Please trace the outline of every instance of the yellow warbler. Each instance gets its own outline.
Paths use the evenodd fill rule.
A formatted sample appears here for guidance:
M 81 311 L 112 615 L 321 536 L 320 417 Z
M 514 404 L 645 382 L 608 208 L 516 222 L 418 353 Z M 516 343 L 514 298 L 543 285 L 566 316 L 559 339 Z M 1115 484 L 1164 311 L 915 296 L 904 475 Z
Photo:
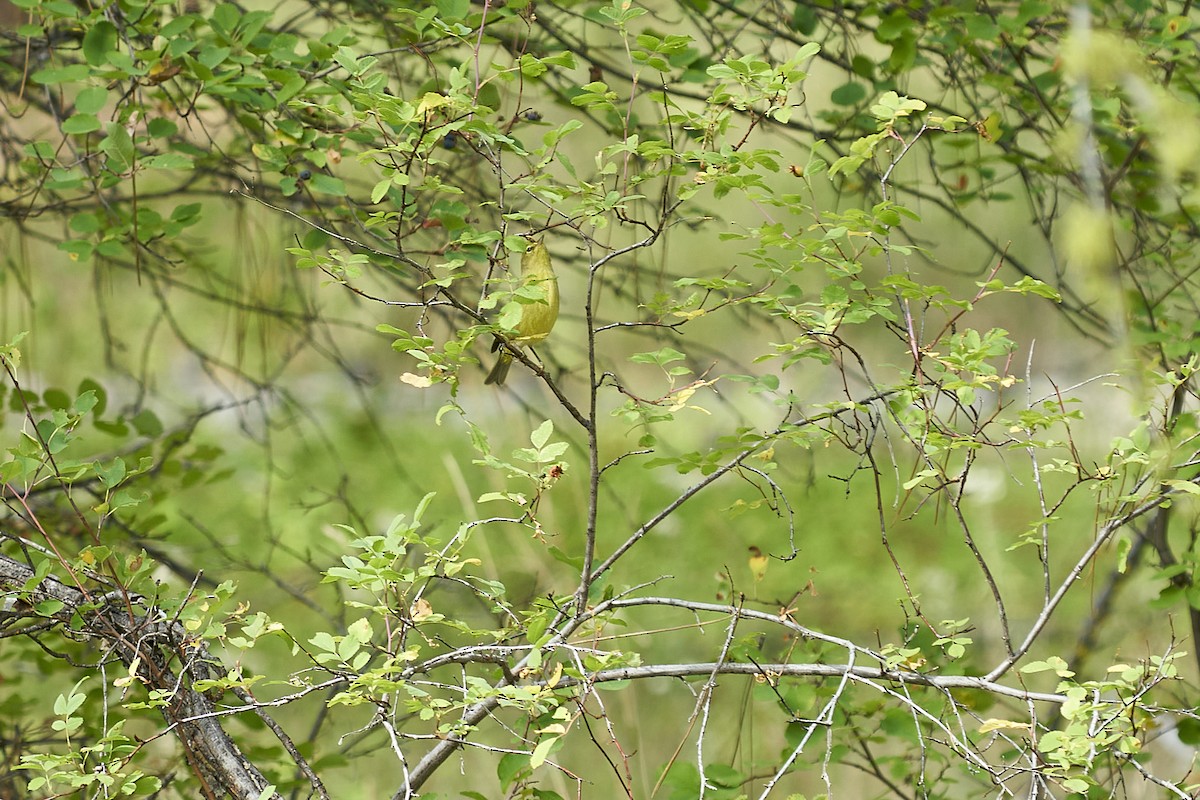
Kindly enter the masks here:
M 516 332 L 515 336 L 505 338 L 511 346 L 530 346 L 540 343 L 549 335 L 557 320 L 559 308 L 559 293 L 557 279 L 548 250 L 542 242 L 534 242 L 524 254 L 521 263 L 521 289 L 532 287 L 539 291 L 532 293 L 518 291 L 526 301 L 521 303 L 519 320 L 513 327 Z M 497 361 L 486 380 L 486 384 L 504 384 L 514 355 L 496 340 L 492 351 L 500 350 Z M 528 299 L 531 294 L 539 295 L 534 299 Z

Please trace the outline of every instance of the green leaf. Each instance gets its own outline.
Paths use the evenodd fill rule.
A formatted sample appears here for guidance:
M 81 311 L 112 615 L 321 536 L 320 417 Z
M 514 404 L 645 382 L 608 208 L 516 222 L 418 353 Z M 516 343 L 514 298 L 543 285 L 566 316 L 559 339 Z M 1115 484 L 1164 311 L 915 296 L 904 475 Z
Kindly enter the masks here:
M 916 111 L 924 110 L 927 106 L 923 101 L 901 96 L 893 91 L 883 93 L 870 109 L 870 113 L 881 121 L 893 121 L 899 118 L 907 116 Z
M 530 767 L 535 770 L 544 764 L 550 753 L 554 745 L 559 741 L 559 737 L 551 737 L 540 741 L 533 751 L 530 757 Z
M 389 178 L 384 178 L 376 183 L 372 189 L 370 197 L 372 204 L 378 204 L 388 193 L 392 185 L 392 180 Z
M 457 22 L 465 18 L 470 9 L 470 0 L 434 0 L 434 4 L 438 10 L 438 16 L 445 21 Z
M 121 174 L 129 173 L 133 168 L 136 158 L 136 152 L 132 138 L 124 126 L 114 121 L 107 126 L 108 135 L 100 144 L 100 149 L 108 155 L 109 159 L 108 167 L 111 171 Z
M 46 85 L 54 85 L 84 80 L 90 75 L 89 67 L 85 64 L 75 64 L 65 67 L 40 70 L 32 74 L 30 80 L 36 83 Z
M 106 488 L 112 489 L 125 479 L 127 472 L 126 465 L 123 459 L 117 457 L 109 465 L 105 465 L 97 463 L 95 468 L 97 474 Z
M 830 94 L 830 98 L 833 103 L 844 106 L 853 106 L 862 102 L 867 97 L 867 87 L 860 83 L 853 81 L 849 81 L 834 89 Z
M 634 354 L 628 359 L 634 363 L 639 363 L 656 364 L 661 367 L 674 362 L 683 360 L 687 357 L 682 353 L 670 347 L 665 347 L 660 350 Z
M 197 56 L 197 61 L 209 70 L 213 70 L 227 59 L 232 52 L 232 49 L 227 47 L 217 47 L 209 45 L 201 49 Z
M 162 435 L 164 429 L 156 414 L 148 409 L 143 409 L 130 420 L 138 434 L 151 438 L 156 438 Z
M 924 482 L 928 478 L 938 476 L 938 471 L 931 469 L 921 470 L 917 475 L 902 484 L 904 490 L 908 491 Z
M 737 769 L 721 764 L 712 764 L 705 767 L 705 771 L 706 777 L 713 783 L 720 787 L 732 789 L 737 787 L 747 780 L 747 777 Z
M 325 194 L 342 197 L 346 195 L 346 190 L 344 182 L 340 179 L 323 173 L 315 173 L 312 178 L 309 184 L 314 193 Z
M 1193 747 L 1200 746 L 1200 720 L 1182 716 L 1176 719 L 1176 730 L 1180 739 L 1183 743 Z
M 237 6 L 231 3 L 220 3 L 213 8 L 210 18 L 210 23 L 214 29 L 228 36 L 234 31 L 241 18 L 241 13 Z
M 167 138 L 175 135 L 178 131 L 178 127 L 173 121 L 162 118 L 151 118 L 147 124 L 147 134 L 153 138 Z
M 103 87 L 87 87 L 79 92 L 75 101 L 75 113 L 80 114 L 95 114 L 104 108 L 110 93 Z
M 190 14 L 184 14 L 173 19 L 167 23 L 158 31 L 159 35 L 168 40 L 175 40 L 181 34 L 189 29 L 196 23 L 198 18 L 194 15 Z
M 89 389 L 85 391 L 81 391 L 76 398 L 72 406 L 74 411 L 79 414 L 86 414 L 90 412 L 94 409 L 99 409 L 102 402 L 101 396 L 95 391 Z
M 78 213 L 71 218 L 71 221 L 67 223 L 67 227 L 77 234 L 93 234 L 100 230 L 103 224 L 100 218 L 94 213 Z
M 142 165 L 147 168 L 163 169 L 170 170 L 189 170 L 194 169 L 195 165 L 191 158 L 181 153 L 167 153 L 147 157 L 142 161 Z
M 534 447 L 540 449 L 546 444 L 553 432 L 553 423 L 549 420 L 545 420 L 531 435 L 530 440 Z
M 526 757 L 519 753 L 509 753 L 501 757 L 497 765 L 497 775 L 501 788 L 506 791 L 518 780 L 520 776 L 528 771 L 528 763 Z
M 1056 656 L 1052 656 L 1044 661 L 1033 661 L 1020 668 L 1020 672 L 1026 674 L 1030 674 L 1047 671 L 1053 671 L 1060 677 L 1072 677 L 1075 673 L 1068 669 L 1066 662 L 1061 658 Z
M 40 602 L 34 607 L 38 614 L 49 617 L 55 614 L 66 606 L 63 601 L 55 599 L 48 599 Z
M 75 114 L 63 122 L 61 129 L 64 133 L 74 135 L 80 135 L 90 133 L 101 129 L 102 126 L 100 121 L 94 114 Z
M 875 28 L 875 38 L 881 42 L 891 42 L 910 32 L 914 24 L 908 13 L 902 10 L 895 10 L 886 17 Z
M 82 49 L 87 63 L 93 66 L 105 66 L 108 62 L 108 54 L 116 50 L 119 36 L 119 32 L 113 23 L 105 19 L 101 19 L 83 36 Z
M 71 402 L 69 397 L 63 390 L 51 388 L 43 392 L 43 400 L 47 406 L 54 409 L 65 410 L 71 406 Z
M 107 394 L 103 387 L 97 382 L 89 378 L 81 381 L 76 391 L 78 396 L 76 403 L 76 409 L 80 414 L 93 410 L 98 417 L 103 414 L 107 405 Z

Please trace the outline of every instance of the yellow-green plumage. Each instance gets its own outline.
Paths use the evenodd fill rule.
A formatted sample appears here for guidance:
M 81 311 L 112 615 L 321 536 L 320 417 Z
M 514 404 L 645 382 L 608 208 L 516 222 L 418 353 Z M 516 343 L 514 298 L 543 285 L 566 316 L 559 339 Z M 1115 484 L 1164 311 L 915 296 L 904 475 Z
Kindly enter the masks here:
M 548 250 L 542 242 L 534 242 L 521 258 L 521 287 L 535 287 L 541 290 L 542 298 L 522 304 L 520 317 L 514 328 L 517 335 L 506 339 L 511 346 L 532 346 L 541 342 L 549 335 L 557 320 L 559 309 L 559 293 L 557 279 Z M 511 351 L 501 348 L 498 340 L 492 350 L 500 349 L 497 361 L 486 380 L 486 384 L 504 384 L 513 358 Z

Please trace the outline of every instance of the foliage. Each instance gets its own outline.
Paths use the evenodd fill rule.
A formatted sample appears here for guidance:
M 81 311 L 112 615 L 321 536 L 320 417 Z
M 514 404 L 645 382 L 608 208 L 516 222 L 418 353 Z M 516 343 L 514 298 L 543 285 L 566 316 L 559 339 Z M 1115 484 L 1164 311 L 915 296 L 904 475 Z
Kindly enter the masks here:
M 0 14 L 0 205 L 5 221 L 4 393 L 0 575 L 6 797 L 141 796 L 796 797 L 825 793 L 944 797 L 1137 796 L 1142 782 L 1181 798 L 1199 788 L 1148 754 L 1164 730 L 1191 741 L 1200 599 L 1196 583 L 1196 222 L 1200 136 L 1191 12 L 1165 3 L 742 3 L 723 0 L 302 3 L 272 11 L 221 3 L 15 1 Z M 535 353 L 507 342 L 523 306 L 545 299 L 508 270 L 536 239 L 546 243 L 559 277 L 561 317 Z M 494 345 L 514 358 L 509 388 L 483 387 L 480 363 Z

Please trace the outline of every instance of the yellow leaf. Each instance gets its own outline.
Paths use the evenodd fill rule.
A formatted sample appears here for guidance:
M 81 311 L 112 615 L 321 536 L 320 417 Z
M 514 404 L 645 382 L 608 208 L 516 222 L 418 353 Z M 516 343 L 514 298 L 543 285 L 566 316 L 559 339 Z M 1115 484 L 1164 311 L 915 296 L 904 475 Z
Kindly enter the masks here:
M 400 381 L 416 388 L 428 388 L 432 385 L 432 381 L 426 376 L 419 375 L 412 373 L 405 373 L 400 376 Z
M 430 111 L 446 105 L 450 101 L 443 95 L 438 93 L 428 92 L 422 98 L 418 106 L 417 113 L 423 115 Z
M 414 622 L 419 622 L 429 618 L 434 614 L 430 603 L 422 598 L 412 604 L 410 611 L 411 617 Z
M 563 673 L 563 667 L 561 662 L 555 664 L 554 670 L 551 676 L 547 680 L 545 685 L 549 688 L 553 688 L 557 685 L 561 678 Z
M 769 563 L 769 559 L 757 546 L 751 546 L 749 549 L 751 555 L 749 559 L 749 566 L 752 574 L 756 582 L 761 581 L 765 576 Z
M 979 728 L 979 733 L 988 733 L 994 731 L 1023 731 L 1027 732 L 1031 730 L 1031 725 L 1028 723 L 1024 723 L 1007 720 L 991 718 L 984 721 Z

